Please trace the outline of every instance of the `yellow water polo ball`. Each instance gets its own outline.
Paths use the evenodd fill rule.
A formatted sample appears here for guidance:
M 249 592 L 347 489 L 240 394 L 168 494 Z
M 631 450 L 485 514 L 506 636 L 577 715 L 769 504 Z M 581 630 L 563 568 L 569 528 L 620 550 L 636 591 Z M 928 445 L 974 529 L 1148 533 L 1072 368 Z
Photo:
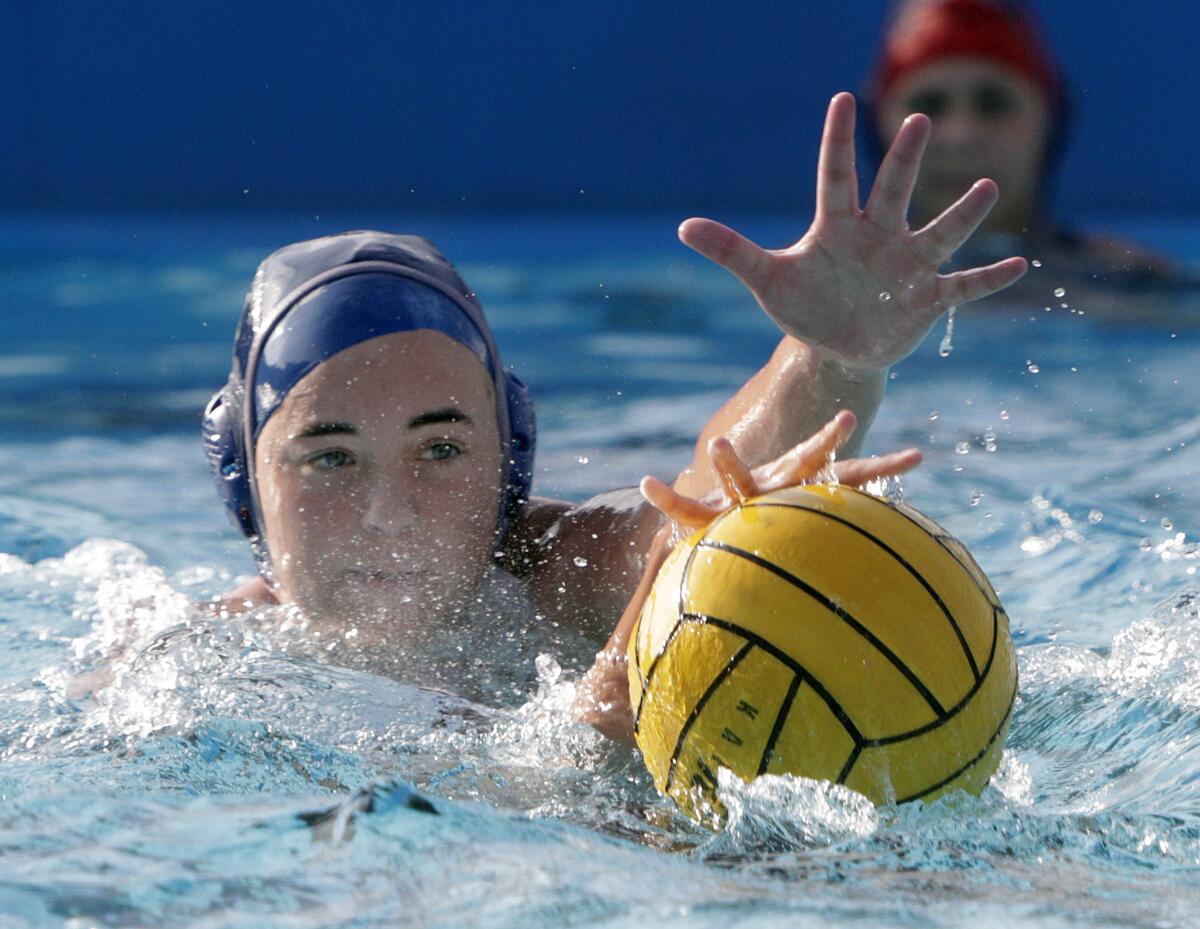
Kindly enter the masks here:
M 637 742 L 657 787 L 694 818 L 716 822 L 724 815 L 716 793 L 716 771 L 725 767 L 745 781 L 765 774 L 790 774 L 844 784 L 879 804 L 932 798 L 951 790 L 981 791 L 997 767 L 1016 693 L 1017 670 L 1007 617 L 989 581 L 962 544 L 915 509 L 840 485 L 809 485 L 763 495 L 731 510 L 675 548 L 660 570 L 629 642 L 629 679 Z

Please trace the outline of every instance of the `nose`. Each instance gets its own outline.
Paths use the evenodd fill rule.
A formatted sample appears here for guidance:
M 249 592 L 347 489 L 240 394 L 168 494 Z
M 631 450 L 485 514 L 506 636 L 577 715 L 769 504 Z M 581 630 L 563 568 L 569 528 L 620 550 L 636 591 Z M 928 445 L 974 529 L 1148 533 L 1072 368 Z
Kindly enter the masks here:
M 949 107 L 933 121 L 933 140 L 941 145 L 953 147 L 966 147 L 972 145 L 978 141 L 981 125 L 980 121 L 973 111 L 971 106 L 960 101 Z
M 378 473 L 366 491 L 367 496 L 363 508 L 363 524 L 365 529 L 386 535 L 400 535 L 411 529 L 418 522 L 419 506 L 419 489 L 417 481 L 411 470 L 400 467 Z

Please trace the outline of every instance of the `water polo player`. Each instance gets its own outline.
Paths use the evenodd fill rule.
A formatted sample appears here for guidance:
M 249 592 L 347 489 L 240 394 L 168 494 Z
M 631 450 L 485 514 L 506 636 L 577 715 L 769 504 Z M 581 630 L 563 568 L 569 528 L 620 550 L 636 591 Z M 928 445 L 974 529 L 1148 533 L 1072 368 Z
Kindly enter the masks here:
M 262 575 L 229 601 L 293 603 L 327 645 L 322 653 L 337 660 L 367 655 L 370 666 L 406 680 L 465 689 L 482 666 L 513 661 L 500 643 L 522 641 L 547 628 L 570 628 L 593 647 L 608 638 L 635 590 L 663 517 L 637 496 L 616 491 L 579 505 L 529 496 L 535 426 L 525 389 L 506 372 L 479 303 L 448 262 L 423 239 L 362 231 L 287 246 L 264 261 L 255 279 L 239 326 L 230 381 L 209 405 L 204 432 L 220 493 L 233 519 L 254 546 Z M 1021 258 L 941 277 L 936 268 L 972 232 L 996 199 L 994 184 L 977 183 L 941 219 L 913 233 L 904 220 L 929 122 L 916 116 L 898 133 L 865 209 L 860 209 L 854 165 L 854 101 L 844 93 L 832 101 L 821 146 L 816 221 L 792 248 L 768 252 L 711 220 L 689 220 L 679 230 L 683 240 L 739 276 L 786 334 L 770 361 L 708 422 L 692 463 L 673 484 L 677 494 L 720 501 L 724 471 L 708 460 L 709 439 L 728 434 L 764 490 L 794 481 L 794 449 L 843 406 L 868 422 L 878 404 L 888 365 L 909 353 L 946 308 L 990 293 L 1021 276 Z M 471 621 L 477 608 L 516 589 L 528 594 L 534 608 L 500 628 Z M 839 465 L 846 480 L 898 473 L 917 460 L 913 452 Z M 854 419 L 841 415 L 817 442 L 848 440 Z M 459 635 L 475 630 L 474 644 Z
M 904 0 L 893 10 L 865 96 L 871 112 L 871 140 L 882 148 L 912 111 L 926 113 L 933 121 L 933 132 L 914 199 L 914 221 L 927 222 L 957 198 L 964 185 L 981 176 L 994 178 L 1005 195 L 957 261 L 965 266 L 1017 251 L 1039 260 L 1040 269 L 994 303 L 1061 306 L 1053 291 L 1065 290 L 1069 304 L 1093 317 L 1147 318 L 1199 298 L 1196 280 L 1181 273 L 1171 261 L 1127 242 L 1075 233 L 1052 220 L 1049 209 L 1050 181 L 1071 120 L 1067 85 L 1030 5 L 1019 0 Z

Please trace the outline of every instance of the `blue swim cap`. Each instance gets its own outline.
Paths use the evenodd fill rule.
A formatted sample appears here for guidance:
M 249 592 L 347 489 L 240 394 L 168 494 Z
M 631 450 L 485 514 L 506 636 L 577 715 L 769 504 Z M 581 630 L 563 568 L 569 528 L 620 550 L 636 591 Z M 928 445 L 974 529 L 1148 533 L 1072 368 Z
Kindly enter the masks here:
M 203 430 L 205 448 L 221 497 L 234 524 L 256 544 L 256 555 L 265 558 L 254 471 L 254 447 L 263 426 L 284 401 L 291 389 L 319 364 L 351 346 L 387 334 L 425 329 L 441 332 L 471 350 L 492 377 L 505 471 L 498 523 L 501 532 L 529 496 L 535 440 L 535 422 L 528 391 L 520 380 L 505 370 L 481 306 L 446 259 L 427 241 L 419 237 L 360 231 L 296 243 L 271 254 L 258 269 L 238 325 L 232 369 L 226 386 L 216 393 L 206 408 Z

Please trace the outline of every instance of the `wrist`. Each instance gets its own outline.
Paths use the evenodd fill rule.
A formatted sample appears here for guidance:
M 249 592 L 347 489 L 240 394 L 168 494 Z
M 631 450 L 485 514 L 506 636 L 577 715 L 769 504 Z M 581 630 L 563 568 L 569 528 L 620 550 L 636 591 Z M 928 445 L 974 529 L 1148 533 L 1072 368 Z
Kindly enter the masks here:
M 884 382 L 890 366 L 870 363 L 854 363 L 839 354 L 788 335 L 782 339 L 778 351 L 788 353 L 793 363 L 799 363 L 811 372 L 822 386 L 835 387 L 842 384 L 866 386 Z

